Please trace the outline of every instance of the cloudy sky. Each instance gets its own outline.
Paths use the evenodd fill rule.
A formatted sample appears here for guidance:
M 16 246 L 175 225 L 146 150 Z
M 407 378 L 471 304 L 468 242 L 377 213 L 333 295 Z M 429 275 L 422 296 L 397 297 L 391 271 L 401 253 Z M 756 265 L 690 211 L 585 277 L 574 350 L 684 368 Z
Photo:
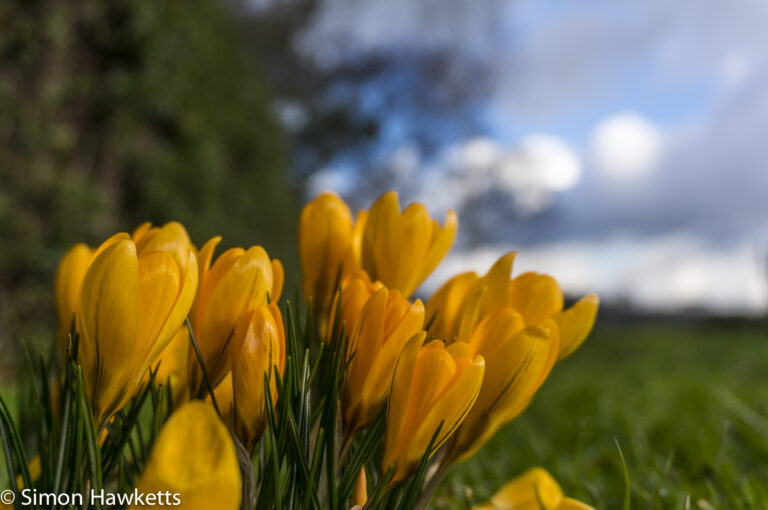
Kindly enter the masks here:
M 378 140 L 365 152 L 343 151 L 308 182 L 308 194 L 331 188 L 360 206 L 381 182 L 398 189 L 406 200 L 421 200 L 439 217 L 448 206 L 460 211 L 461 237 L 448 261 L 426 286 L 429 291 L 457 270 L 485 270 L 498 255 L 509 248 L 521 250 L 517 271 L 534 269 L 556 275 L 569 293 L 597 291 L 606 299 L 618 299 L 659 311 L 701 306 L 719 313 L 758 313 L 767 309 L 768 251 L 768 1 L 654 0 L 619 2 L 608 0 L 387 0 L 339 0 L 327 2 L 296 44 L 320 65 L 330 69 L 378 56 L 392 64 L 370 80 L 335 90 L 356 102 L 360 111 L 377 118 L 382 126 Z M 443 63 L 425 72 L 425 56 Z

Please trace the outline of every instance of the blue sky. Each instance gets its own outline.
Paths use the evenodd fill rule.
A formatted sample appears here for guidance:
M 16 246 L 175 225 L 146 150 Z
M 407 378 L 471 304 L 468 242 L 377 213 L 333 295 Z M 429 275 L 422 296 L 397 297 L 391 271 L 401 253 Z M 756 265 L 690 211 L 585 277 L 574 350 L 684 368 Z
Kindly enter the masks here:
M 354 206 L 364 206 L 383 183 L 400 191 L 405 201 L 420 200 L 439 216 L 448 206 L 458 209 L 462 221 L 461 237 L 450 259 L 426 287 L 430 290 L 453 271 L 473 268 L 482 271 L 505 249 L 521 249 L 521 268 L 552 272 L 571 293 L 597 290 L 608 299 L 628 300 L 640 306 L 664 311 L 698 306 L 722 313 L 760 313 L 768 307 L 766 267 L 768 245 L 768 1 L 748 0 L 729 2 L 713 0 L 576 1 L 492 0 L 339 0 L 327 2 L 296 44 L 327 69 L 376 57 L 391 63 L 364 83 L 340 83 L 336 92 L 382 123 L 382 135 L 370 146 L 343 151 L 308 182 L 308 195 L 328 188 L 342 193 Z M 444 59 L 437 72 L 426 73 L 419 65 L 435 55 Z

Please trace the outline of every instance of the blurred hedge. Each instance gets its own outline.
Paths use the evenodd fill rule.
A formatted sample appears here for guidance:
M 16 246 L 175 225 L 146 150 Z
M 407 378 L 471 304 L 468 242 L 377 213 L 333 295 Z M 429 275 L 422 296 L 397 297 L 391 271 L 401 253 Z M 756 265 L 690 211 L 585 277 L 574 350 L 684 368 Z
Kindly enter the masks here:
M 48 337 L 53 318 L 51 283 L 56 264 L 66 247 L 80 240 L 95 244 L 114 231 L 129 230 L 146 219 L 159 223 L 172 219 L 183 221 L 198 244 L 215 234 L 224 235 L 224 244 L 260 244 L 295 267 L 293 251 L 297 200 L 286 179 L 286 159 L 282 134 L 271 118 L 269 98 L 259 69 L 244 45 L 234 13 L 220 0 L 155 1 L 123 0 L 7 0 L 0 3 L 0 255 L 0 359 L 9 359 L 6 355 L 19 337 Z

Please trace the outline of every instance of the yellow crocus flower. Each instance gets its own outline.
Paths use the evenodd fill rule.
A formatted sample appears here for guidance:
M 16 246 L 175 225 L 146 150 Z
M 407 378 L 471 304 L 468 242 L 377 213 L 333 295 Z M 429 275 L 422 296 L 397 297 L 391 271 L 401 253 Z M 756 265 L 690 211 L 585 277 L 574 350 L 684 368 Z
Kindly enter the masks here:
M 507 483 L 493 496 L 489 502 L 472 506 L 473 510 L 594 510 L 594 508 L 586 504 L 564 496 L 562 490 L 558 484 L 547 471 L 540 467 L 536 467 L 529 470 Z
M 365 304 L 376 291 L 384 286 L 379 282 L 372 282 L 367 274 L 364 270 L 358 269 L 349 274 L 342 282 L 341 287 L 341 294 L 335 296 L 331 306 L 332 314 L 334 318 L 340 296 L 341 302 L 339 318 L 339 328 L 346 323 L 345 332 L 349 336 L 355 328 L 356 323 L 362 309 Z M 326 344 L 330 343 L 334 328 L 330 328 L 323 337 Z
M 325 315 L 334 293 L 337 275 L 343 278 L 359 265 L 355 256 L 355 247 L 360 241 L 355 241 L 356 233 L 352 215 L 346 203 L 335 194 L 327 192 L 319 195 L 305 206 L 302 211 L 299 223 L 299 249 L 303 278 L 303 289 L 305 298 L 313 297 L 316 313 L 321 317 Z
M 194 298 L 198 273 L 194 254 L 189 249 L 185 257 L 180 253 L 172 255 L 165 251 L 153 250 L 138 255 L 135 243 L 125 234 L 119 234 L 101 245 L 86 273 L 82 285 L 77 322 L 80 335 L 79 357 L 81 361 L 86 389 L 92 405 L 96 421 L 100 425 L 129 400 L 148 368 L 176 334 L 190 309 Z
M 433 453 L 449 438 L 461 423 L 479 395 L 485 366 L 482 356 L 473 356 L 469 346 L 461 341 L 447 346 L 437 339 L 421 347 L 427 333 L 420 332 L 410 339 L 400 355 L 392 382 L 392 388 L 387 411 L 387 421 L 382 468 L 382 472 L 394 469 L 392 485 L 412 475 L 440 426 L 440 431 L 433 445 Z
M 191 344 L 188 329 L 183 323 L 171 341 L 157 358 L 153 365 L 157 370 L 155 381 L 159 384 L 170 384 L 172 389 L 174 402 L 178 404 L 186 399 L 188 395 L 187 372 L 187 361 Z M 135 229 L 131 236 L 140 255 L 156 250 L 164 251 L 179 259 L 190 250 L 197 255 L 197 250 L 192 242 L 186 229 L 179 222 L 171 221 L 160 227 L 155 227 L 149 222 L 145 222 Z M 148 374 L 144 379 L 148 381 Z
M 59 328 L 59 337 L 62 355 L 66 354 L 70 347 L 69 342 L 69 336 L 79 304 L 82 282 L 93 257 L 93 250 L 85 244 L 79 243 L 68 250 L 59 263 L 55 277 L 54 289 Z
M 558 329 L 553 320 L 544 321 L 541 326 L 526 326 L 523 317 L 512 308 L 508 307 L 492 313 L 482 320 L 470 338 L 469 349 L 473 356 L 482 356 L 486 361 L 486 370 L 479 397 L 463 422 L 450 441 L 445 462 L 462 461 L 474 454 L 501 426 L 514 418 L 523 410 L 549 374 L 555 362 L 559 346 Z
M 216 414 L 212 407 L 200 401 L 191 401 L 180 408 L 170 417 L 159 433 L 146 466 L 136 487 L 138 493 L 144 495 L 162 493 L 177 494 L 180 504 L 175 506 L 172 496 L 169 504 L 184 510 L 208 510 L 212 508 L 223 510 L 238 510 L 241 500 L 241 476 L 233 442 L 228 430 Z M 133 505 L 130 509 L 145 507 Z
M 235 430 L 242 443 L 250 450 L 262 436 L 267 426 L 266 401 L 266 389 L 264 383 L 264 374 L 268 376 L 270 383 L 269 389 L 273 404 L 277 401 L 276 370 L 282 377 L 285 360 L 285 336 L 282 317 L 279 308 L 273 303 L 267 306 L 261 306 L 244 315 L 239 322 L 234 334 L 235 345 L 233 350 L 232 367 L 232 379 L 234 403 L 234 420 Z
M 409 297 L 432 272 L 450 249 L 457 231 L 457 217 L 451 209 L 447 212 L 443 227 L 433 220 L 424 205 L 417 203 L 411 204 L 401 213 L 397 194 L 393 191 L 384 194 L 374 203 L 368 212 L 362 235 L 362 266 L 368 273 L 372 279 L 381 281 L 387 287 L 401 292 L 405 297 Z
M 462 273 L 450 279 L 428 300 L 426 307 L 428 317 L 436 316 L 429 333 L 442 339 L 468 341 L 477 323 L 492 312 L 508 307 L 515 308 L 528 325 L 539 324 L 548 318 L 558 324 L 560 338 L 558 362 L 576 350 L 584 341 L 593 327 L 599 304 L 598 296 L 591 294 L 585 296 L 570 308 L 563 310 L 563 294 L 556 280 L 548 275 L 530 272 L 511 279 L 510 274 L 516 253 L 508 253 L 499 258 L 483 278 L 472 272 Z
M 191 322 L 211 384 L 215 388 L 229 372 L 233 334 L 238 321 L 245 312 L 267 303 L 268 295 L 271 302 L 277 302 L 281 293 L 283 281 L 283 267 L 277 259 L 271 260 L 262 246 L 255 246 L 248 249 L 233 248 L 223 252 L 211 266 L 213 251 L 222 238 L 216 237 L 207 242 L 201 249 L 198 258 L 200 280 L 198 292 L 191 313 Z M 188 364 L 188 378 L 191 395 L 195 396 L 206 389 L 195 350 L 190 350 Z
M 343 398 L 344 417 L 348 432 L 353 432 L 365 426 L 371 422 L 387 398 L 392 377 L 398 357 L 406 343 L 422 328 L 424 319 L 424 307 L 420 300 L 410 303 L 397 291 L 381 287 L 367 301 L 360 311 L 347 345 L 347 358 L 349 362 L 344 381 Z

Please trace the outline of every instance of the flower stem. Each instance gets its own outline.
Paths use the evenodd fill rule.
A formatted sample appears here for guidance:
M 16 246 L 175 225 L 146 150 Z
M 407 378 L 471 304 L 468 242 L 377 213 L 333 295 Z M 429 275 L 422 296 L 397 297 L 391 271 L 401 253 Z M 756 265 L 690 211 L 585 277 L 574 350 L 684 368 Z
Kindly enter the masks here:
M 443 459 L 437 470 L 427 483 L 419 498 L 413 508 L 413 510 L 420 510 L 426 506 L 432 494 L 436 489 L 447 473 L 452 463 L 447 459 Z

